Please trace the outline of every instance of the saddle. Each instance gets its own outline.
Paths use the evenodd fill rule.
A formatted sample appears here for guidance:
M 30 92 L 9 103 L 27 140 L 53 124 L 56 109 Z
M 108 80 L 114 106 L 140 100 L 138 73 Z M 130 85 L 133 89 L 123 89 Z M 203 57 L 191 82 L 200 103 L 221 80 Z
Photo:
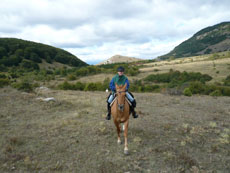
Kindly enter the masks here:
M 110 107 L 111 107 L 117 98 L 115 94 L 114 93 L 114 98 L 112 102 L 110 103 Z M 132 104 L 125 95 L 125 98 L 129 105 L 132 106 Z M 107 99 L 108 101 L 109 96 L 110 98 L 111 92 Z M 130 93 L 132 97 L 134 96 Z

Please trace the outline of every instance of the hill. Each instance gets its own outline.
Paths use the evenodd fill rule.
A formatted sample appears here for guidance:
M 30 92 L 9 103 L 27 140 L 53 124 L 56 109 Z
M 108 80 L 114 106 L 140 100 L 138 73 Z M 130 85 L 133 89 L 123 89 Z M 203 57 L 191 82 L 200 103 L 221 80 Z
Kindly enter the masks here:
M 136 57 L 131 57 L 119 55 L 115 55 L 110 58 L 96 65 L 110 64 L 117 63 L 127 63 L 139 61 L 143 60 L 144 59 L 134 58 Z
M 68 52 L 62 49 L 54 47 L 48 45 L 20 39 L 12 38 L 0 38 L 0 64 L 5 66 L 7 67 L 16 66 L 20 66 L 25 68 L 29 68 L 38 69 L 40 64 L 45 61 L 50 64 L 57 62 L 63 64 L 71 66 L 76 67 L 86 66 L 87 64 L 79 59 L 75 56 Z
M 172 51 L 165 55 L 158 57 L 162 60 L 172 58 L 178 58 L 192 56 L 200 55 L 219 52 L 230 50 L 230 22 L 224 22 L 219 24 L 205 28 L 195 34 L 190 38 L 174 48 Z

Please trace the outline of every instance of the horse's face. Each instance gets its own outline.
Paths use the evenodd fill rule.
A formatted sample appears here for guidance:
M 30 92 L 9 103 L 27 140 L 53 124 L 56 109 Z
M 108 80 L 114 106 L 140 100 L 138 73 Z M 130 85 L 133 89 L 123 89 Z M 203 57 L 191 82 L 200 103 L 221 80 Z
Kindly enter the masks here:
M 122 111 L 123 113 L 124 109 L 125 98 L 126 92 L 126 83 L 124 86 L 120 86 L 116 85 L 116 91 L 118 106 L 118 110 Z

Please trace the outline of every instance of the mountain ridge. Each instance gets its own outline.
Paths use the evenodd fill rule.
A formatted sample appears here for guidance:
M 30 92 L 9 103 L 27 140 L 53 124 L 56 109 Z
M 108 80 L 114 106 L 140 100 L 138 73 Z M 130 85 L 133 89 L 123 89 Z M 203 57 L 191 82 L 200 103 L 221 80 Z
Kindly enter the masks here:
M 106 60 L 95 65 L 100 65 L 119 63 L 126 63 L 138 61 L 144 60 L 143 59 L 132 57 L 120 55 L 115 55 Z
M 158 57 L 158 59 L 163 60 L 171 58 L 180 58 L 184 57 L 201 55 L 226 51 L 230 50 L 230 22 L 223 22 L 221 23 L 207 27 L 201 30 L 196 33 L 191 37 L 180 44 L 167 54 Z

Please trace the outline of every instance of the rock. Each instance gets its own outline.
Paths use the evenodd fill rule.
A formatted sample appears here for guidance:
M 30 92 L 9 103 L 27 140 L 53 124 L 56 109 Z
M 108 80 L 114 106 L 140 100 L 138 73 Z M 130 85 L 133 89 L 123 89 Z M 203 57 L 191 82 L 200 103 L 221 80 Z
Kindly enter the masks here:
M 41 97 L 39 97 L 35 99 L 47 102 L 52 101 L 56 101 L 54 97 L 45 98 Z
M 132 140 L 135 142 L 139 143 L 143 140 L 139 137 L 136 137 Z

